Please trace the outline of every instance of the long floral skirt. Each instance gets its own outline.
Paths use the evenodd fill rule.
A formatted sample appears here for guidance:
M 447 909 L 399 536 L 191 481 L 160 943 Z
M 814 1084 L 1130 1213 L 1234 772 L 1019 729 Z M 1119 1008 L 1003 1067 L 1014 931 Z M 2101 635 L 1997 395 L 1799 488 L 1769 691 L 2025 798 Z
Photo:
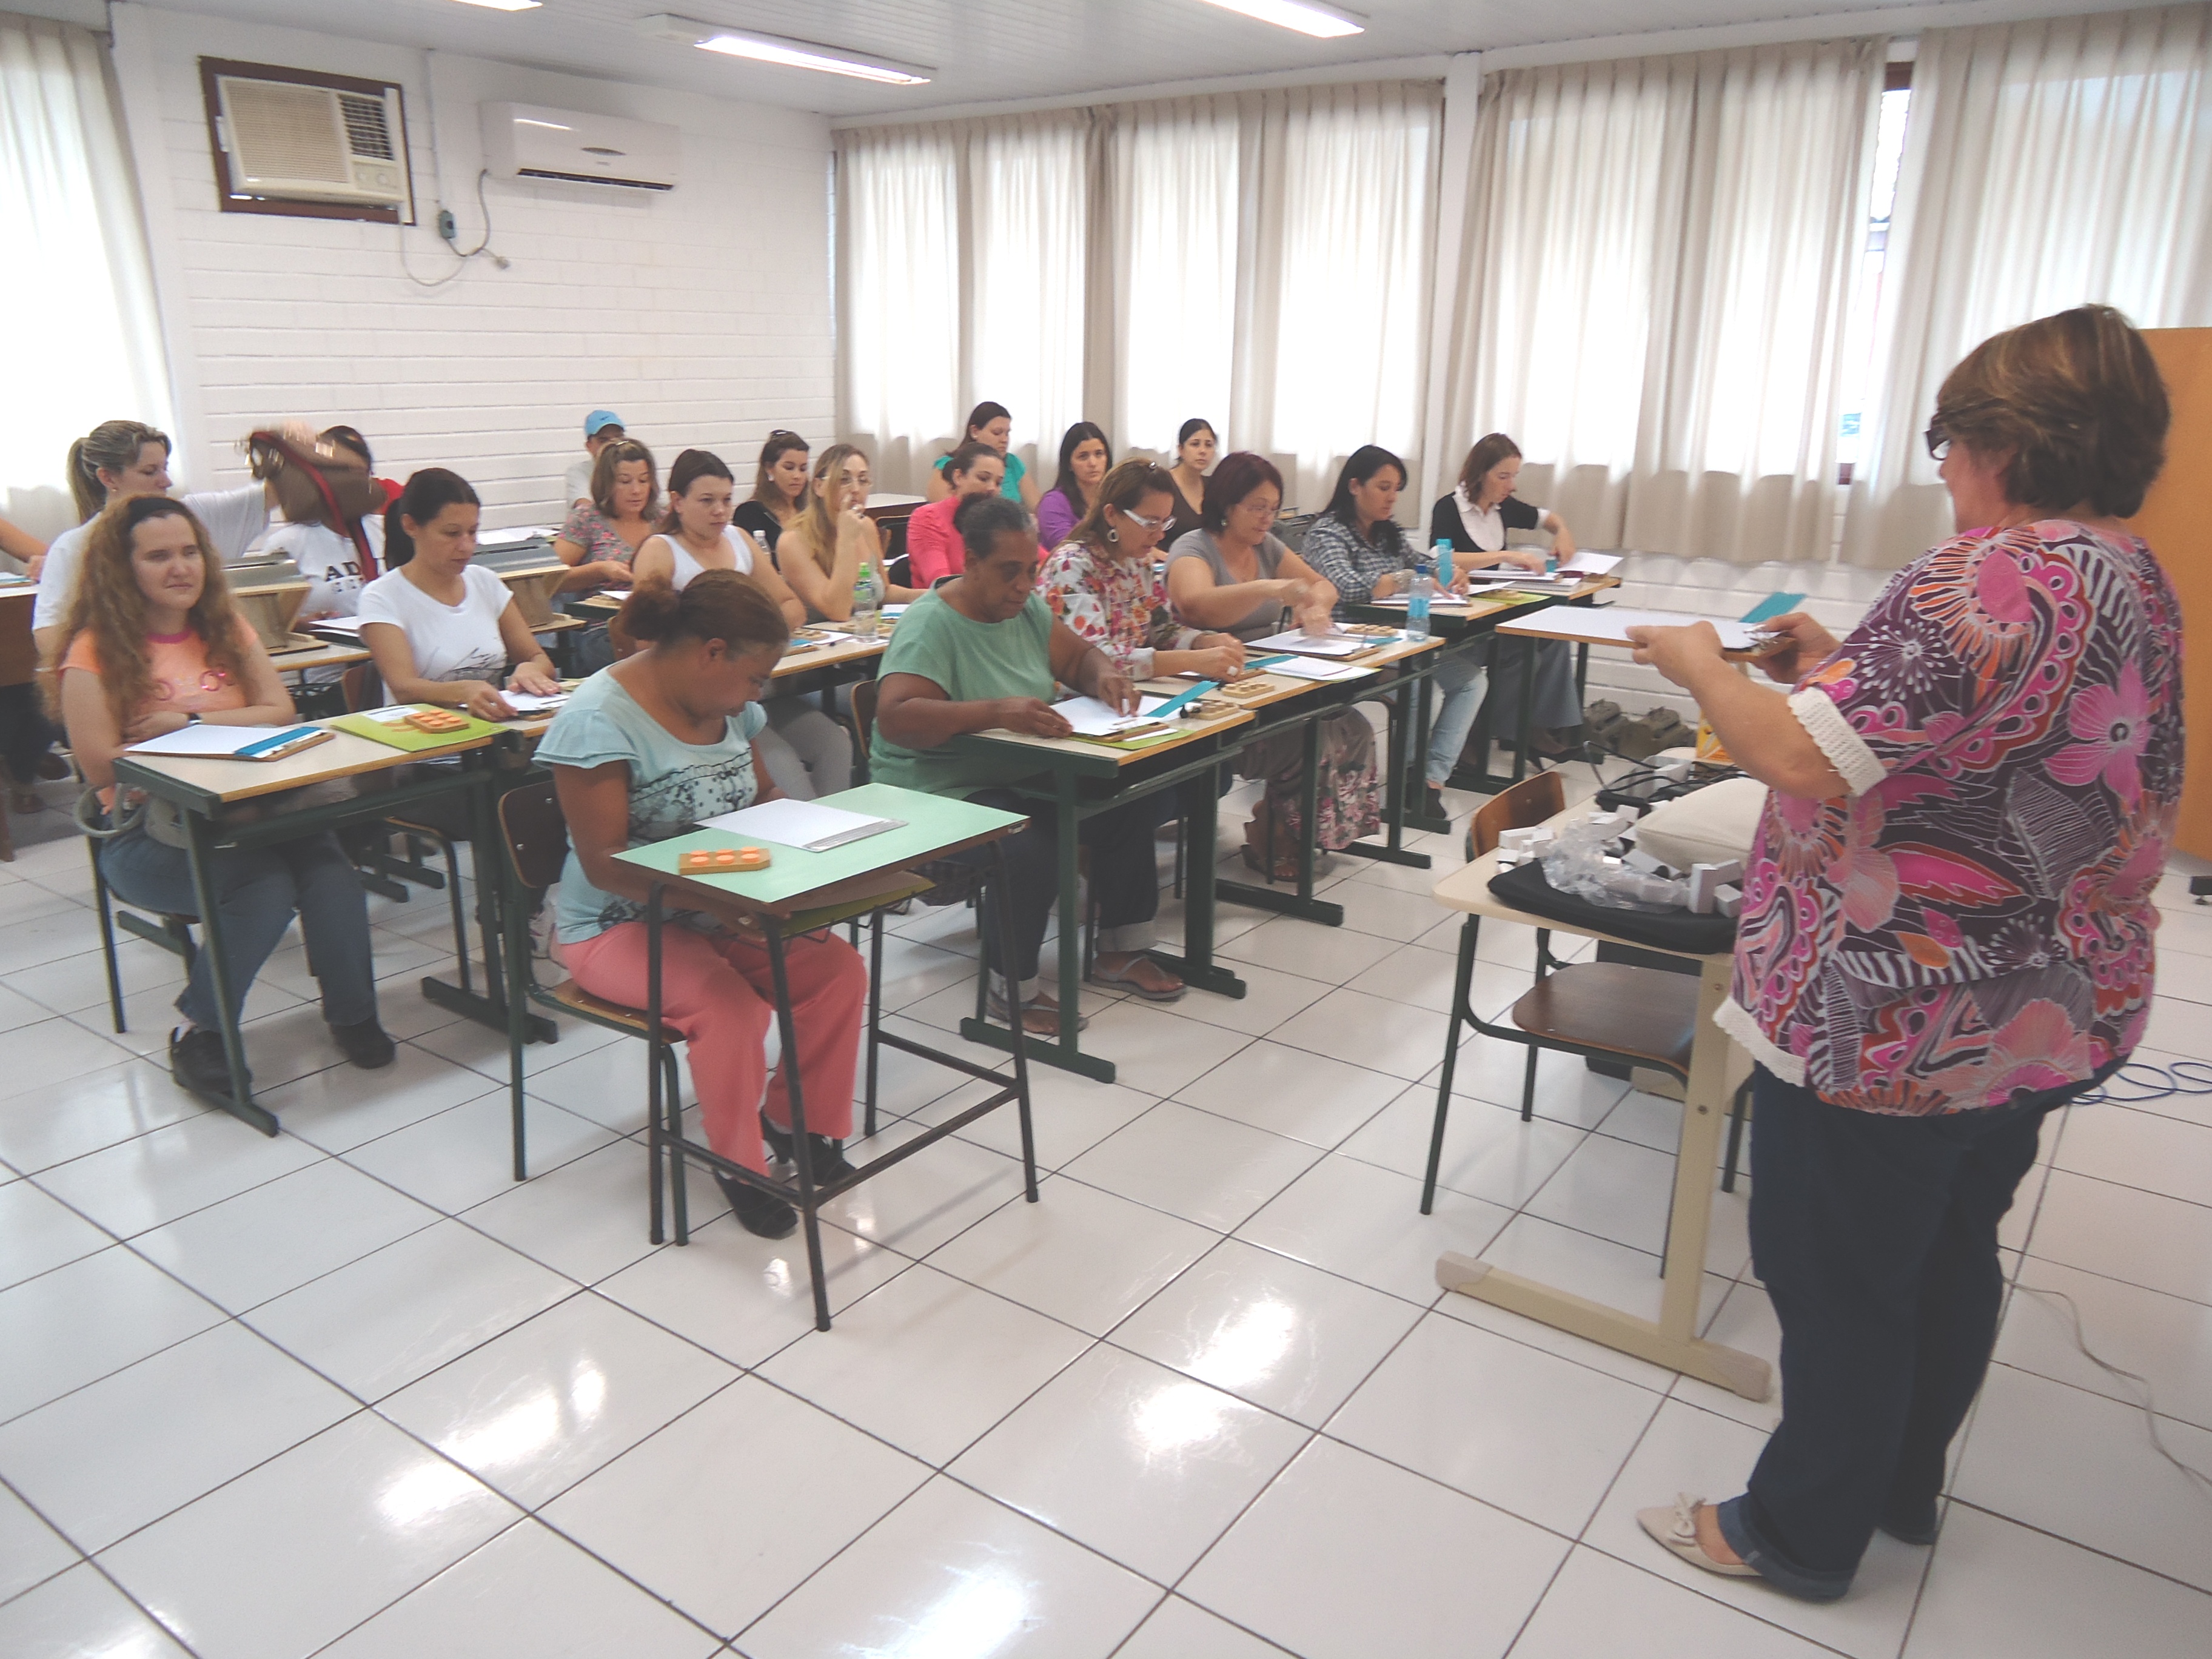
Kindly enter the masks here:
M 1382 783 L 1376 759 L 1374 728 L 1358 708 L 1346 708 L 1319 722 L 1316 799 L 1320 848 L 1334 852 L 1381 828 Z M 1304 757 L 1303 732 L 1293 729 L 1247 746 L 1239 758 L 1242 776 L 1266 780 L 1266 803 L 1295 848 L 1303 834 L 1302 788 Z

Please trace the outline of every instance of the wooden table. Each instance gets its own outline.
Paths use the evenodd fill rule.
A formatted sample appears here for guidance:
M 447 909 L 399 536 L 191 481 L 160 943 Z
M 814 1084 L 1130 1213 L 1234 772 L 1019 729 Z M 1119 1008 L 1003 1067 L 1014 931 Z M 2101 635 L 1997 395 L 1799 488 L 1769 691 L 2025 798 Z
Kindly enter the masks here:
M 134 789 L 171 801 L 180 810 L 203 939 L 201 948 L 208 951 L 234 1090 L 231 1098 L 213 1101 L 268 1135 L 277 1133 L 278 1120 L 253 1100 L 231 992 L 229 969 L 212 881 L 211 854 L 217 850 L 245 849 L 391 815 L 396 808 L 466 790 L 477 803 L 478 846 L 496 847 L 486 751 L 510 740 L 505 732 L 474 732 L 433 750 L 409 752 L 342 730 L 327 741 L 274 762 L 177 758 L 122 752 L 114 769 L 118 789 Z M 222 823 L 227 809 L 286 790 L 379 774 L 423 760 L 463 758 L 465 769 L 456 776 L 424 778 L 248 823 Z M 486 973 L 493 994 L 485 999 L 430 977 L 422 981 L 426 996 L 503 1031 L 510 1024 L 507 996 L 501 986 L 496 932 L 487 923 L 483 930 Z M 112 995 L 120 995 L 112 951 L 107 954 Z M 478 878 L 497 884 L 500 860 Z
M 303 672 L 309 670 L 335 666 L 348 666 L 371 659 L 371 654 L 364 647 L 325 642 L 313 647 L 271 654 L 271 664 L 280 675 Z
M 513 594 L 525 621 L 533 633 L 550 631 L 556 621 L 567 625 L 575 619 L 562 617 L 551 603 L 562 580 L 572 568 L 556 560 L 509 568 L 490 567 Z
M 1679 1142 L 1659 1318 L 1653 1322 L 1451 1251 L 1439 1255 L 1435 1273 L 1441 1285 L 1759 1401 L 1768 1397 L 1771 1368 L 1759 1357 L 1700 1339 L 1697 1334 L 1711 1200 L 1723 1130 L 1731 1095 L 1750 1068 L 1750 1059 L 1712 1022 L 1711 1014 L 1729 993 L 1732 956 L 1692 956 L 1700 972 L 1698 1015 Z M 1462 1023 L 1474 1021 L 1469 999 L 1479 921 L 1486 916 L 1615 944 L 1632 944 L 1601 932 L 1541 917 L 1508 905 L 1491 892 L 1489 882 L 1498 868 L 1494 851 L 1449 874 L 1432 890 L 1438 902 L 1464 915 L 1438 1103 L 1448 1102 Z M 1584 809 L 1574 809 L 1553 822 L 1571 821 Z
M 617 856 L 653 878 L 647 908 L 649 1131 L 653 1182 L 653 1243 L 659 1243 L 660 1151 L 671 1156 L 672 1200 L 677 1244 L 689 1243 L 684 1168 L 687 1160 L 795 1204 L 804 1218 L 817 1330 L 831 1328 L 817 1216 L 822 1205 L 1012 1101 L 1018 1111 L 1027 1201 L 1038 1201 L 1025 1042 L 1018 1029 L 1003 1034 L 1014 1061 L 1011 1075 L 881 1030 L 882 907 L 915 891 L 914 867 L 984 844 L 994 847 L 990 880 L 1006 895 L 1003 841 L 1023 826 L 1021 815 L 882 784 L 870 784 L 826 797 L 823 804 L 901 821 L 901 827 L 820 854 L 768 842 L 775 858 L 770 869 L 750 874 L 687 876 L 676 872 L 684 852 L 744 846 L 744 837 L 708 829 L 630 849 Z M 669 902 L 744 917 L 757 927 L 769 958 L 798 1180 L 797 1190 L 728 1160 L 682 1134 L 682 1101 L 661 1098 L 660 1082 L 669 1035 L 661 1019 L 661 940 Z M 872 960 L 867 1026 L 867 1105 L 872 1122 L 878 1048 L 884 1044 L 997 1086 L 991 1095 L 829 1183 L 814 1181 L 785 957 L 787 938 L 863 915 L 872 917 Z M 1012 945 L 1012 905 L 1000 902 L 1002 948 Z M 520 1042 L 518 1026 L 510 1037 L 519 1110 Z
M 1244 981 L 1213 961 L 1213 923 L 1216 887 L 1212 854 L 1218 815 L 1219 769 L 1244 741 L 1255 716 L 1243 708 L 1224 714 L 1175 720 L 1176 735 L 1150 744 L 1130 745 L 1076 738 L 1044 738 L 999 728 L 955 738 L 945 746 L 954 751 L 1035 768 L 1029 777 L 1006 787 L 1055 805 L 1058 867 L 1058 969 L 1060 1033 L 1055 1042 L 1029 1036 L 1025 1047 L 1038 1060 L 1107 1083 L 1115 1080 L 1113 1063 L 1080 1050 L 1079 1032 L 1081 977 L 1078 839 L 1081 821 L 1168 787 L 1180 789 L 1188 846 L 1184 904 L 1184 953 L 1180 958 L 1158 951 L 1150 953 L 1194 988 L 1240 999 L 1245 993 Z M 1008 1030 L 985 1019 L 983 979 L 979 975 L 977 1013 L 960 1024 L 961 1036 L 988 1046 L 1008 1047 Z M 1157 693 L 1189 689 L 1177 681 L 1146 683 Z M 1010 981 L 1015 954 L 1009 947 L 1001 962 Z

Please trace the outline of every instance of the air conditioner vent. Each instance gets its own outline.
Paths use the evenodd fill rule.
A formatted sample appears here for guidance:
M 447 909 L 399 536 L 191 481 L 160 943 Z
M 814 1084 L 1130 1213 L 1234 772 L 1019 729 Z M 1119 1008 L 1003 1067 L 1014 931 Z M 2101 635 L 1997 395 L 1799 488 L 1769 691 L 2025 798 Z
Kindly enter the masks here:
M 233 79 L 225 82 L 232 158 L 241 183 L 282 179 L 344 185 L 350 184 L 351 173 L 344 132 L 332 118 L 332 94 L 326 89 L 285 83 Z
M 337 96 L 350 148 L 355 155 L 391 161 L 396 157 L 385 103 L 381 99 L 341 92 Z

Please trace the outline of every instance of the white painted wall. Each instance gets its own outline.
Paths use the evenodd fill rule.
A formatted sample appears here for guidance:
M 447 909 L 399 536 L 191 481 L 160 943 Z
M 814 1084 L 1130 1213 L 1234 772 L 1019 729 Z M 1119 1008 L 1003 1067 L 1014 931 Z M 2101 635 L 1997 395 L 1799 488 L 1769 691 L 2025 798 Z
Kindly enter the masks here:
M 451 465 L 477 485 L 490 526 L 548 521 L 556 511 L 561 471 L 580 450 L 582 415 L 595 406 L 617 410 L 665 465 L 684 447 L 714 448 L 744 478 L 763 436 L 779 424 L 829 439 L 834 388 L 828 221 L 829 125 L 817 115 L 121 3 L 112 13 L 118 77 L 142 191 L 177 392 L 179 481 L 199 489 L 245 478 L 236 442 L 258 423 L 284 417 L 358 425 L 374 446 L 379 473 L 398 477 L 423 465 Z M 220 213 L 196 61 L 204 55 L 392 80 L 404 86 L 420 224 L 405 229 L 349 222 Z M 480 258 L 441 289 L 419 288 L 402 270 L 400 241 L 417 276 L 444 276 L 456 263 L 431 228 L 441 198 L 456 211 L 464 249 L 483 234 L 475 193 L 481 149 L 478 104 L 521 101 L 675 125 L 684 132 L 681 183 L 665 195 L 592 185 L 487 182 L 494 247 L 512 262 L 505 271 Z

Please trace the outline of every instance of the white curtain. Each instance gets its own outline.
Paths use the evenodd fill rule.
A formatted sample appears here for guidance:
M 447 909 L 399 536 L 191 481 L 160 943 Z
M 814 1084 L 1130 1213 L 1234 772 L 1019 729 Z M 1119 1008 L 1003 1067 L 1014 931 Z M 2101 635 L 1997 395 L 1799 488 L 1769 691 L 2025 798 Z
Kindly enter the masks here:
M 1431 459 L 1431 486 L 1441 494 L 1474 437 L 1507 431 L 1526 453 L 1523 495 L 1559 512 L 1583 542 L 1755 562 L 1826 556 L 1832 532 L 1838 402 L 1851 265 L 1863 235 L 1868 172 L 1885 43 L 1862 39 L 1506 71 L 1486 88 L 1461 276 L 1468 301 L 1448 355 L 1449 425 Z
M 1952 533 L 1950 506 L 1922 441 L 1942 378 L 1969 349 L 1994 332 L 2087 301 L 2114 304 L 2142 327 L 2212 325 L 2212 6 L 2191 6 L 1929 33 L 1921 37 L 1883 309 L 1884 390 L 1850 506 L 1844 554 L 1854 563 L 1898 566 Z
M 1115 363 L 1113 432 L 1127 445 L 1171 456 L 1182 421 L 1196 416 L 1226 432 L 1235 378 L 1242 131 L 1237 112 L 1228 100 L 1186 100 L 1135 106 L 1117 112 L 1112 137 Z
M 986 398 L 1006 404 L 1014 415 L 1016 448 L 1030 447 L 1041 490 L 1051 487 L 1060 435 L 1070 424 L 1087 417 L 1085 395 L 1091 124 L 1086 112 L 1075 111 L 983 122 L 969 143 L 972 311 L 965 333 L 969 345 L 962 410 Z
M 936 444 L 960 422 L 961 324 L 958 149 L 947 127 L 862 129 L 842 135 L 837 195 L 841 314 L 840 428 L 871 449 L 879 488 L 918 482 Z
M 1238 349 L 1238 386 L 1224 439 L 1285 459 L 1286 499 L 1310 511 L 1324 505 L 1343 458 L 1370 442 L 1407 456 L 1417 449 L 1425 390 L 1426 337 L 1441 87 L 1431 82 L 1297 88 L 1249 96 L 1260 140 L 1246 167 L 1249 245 Z
M 72 26 L 0 15 L 0 315 L 8 318 L 7 380 L 13 395 L 0 399 L 0 513 L 44 535 L 75 521 L 67 502 L 65 455 L 68 440 L 110 418 L 134 418 L 170 431 L 173 424 L 164 347 L 133 176 L 111 101 L 104 46 L 95 36 Z
M 841 139 L 840 267 L 847 275 L 843 428 L 878 445 L 878 477 L 912 486 L 970 403 L 989 398 L 1012 410 L 1016 444 L 1049 472 L 1065 426 L 1084 417 L 1106 424 L 1116 447 L 1170 453 L 1182 420 L 1203 416 L 1231 447 L 1260 450 L 1285 467 L 1290 500 L 1318 506 L 1343 455 L 1371 441 L 1409 452 L 1419 444 L 1440 89 L 1435 82 L 1306 88 L 894 129 L 852 129 Z M 897 326 L 863 325 L 897 283 L 890 301 L 919 311 Z

